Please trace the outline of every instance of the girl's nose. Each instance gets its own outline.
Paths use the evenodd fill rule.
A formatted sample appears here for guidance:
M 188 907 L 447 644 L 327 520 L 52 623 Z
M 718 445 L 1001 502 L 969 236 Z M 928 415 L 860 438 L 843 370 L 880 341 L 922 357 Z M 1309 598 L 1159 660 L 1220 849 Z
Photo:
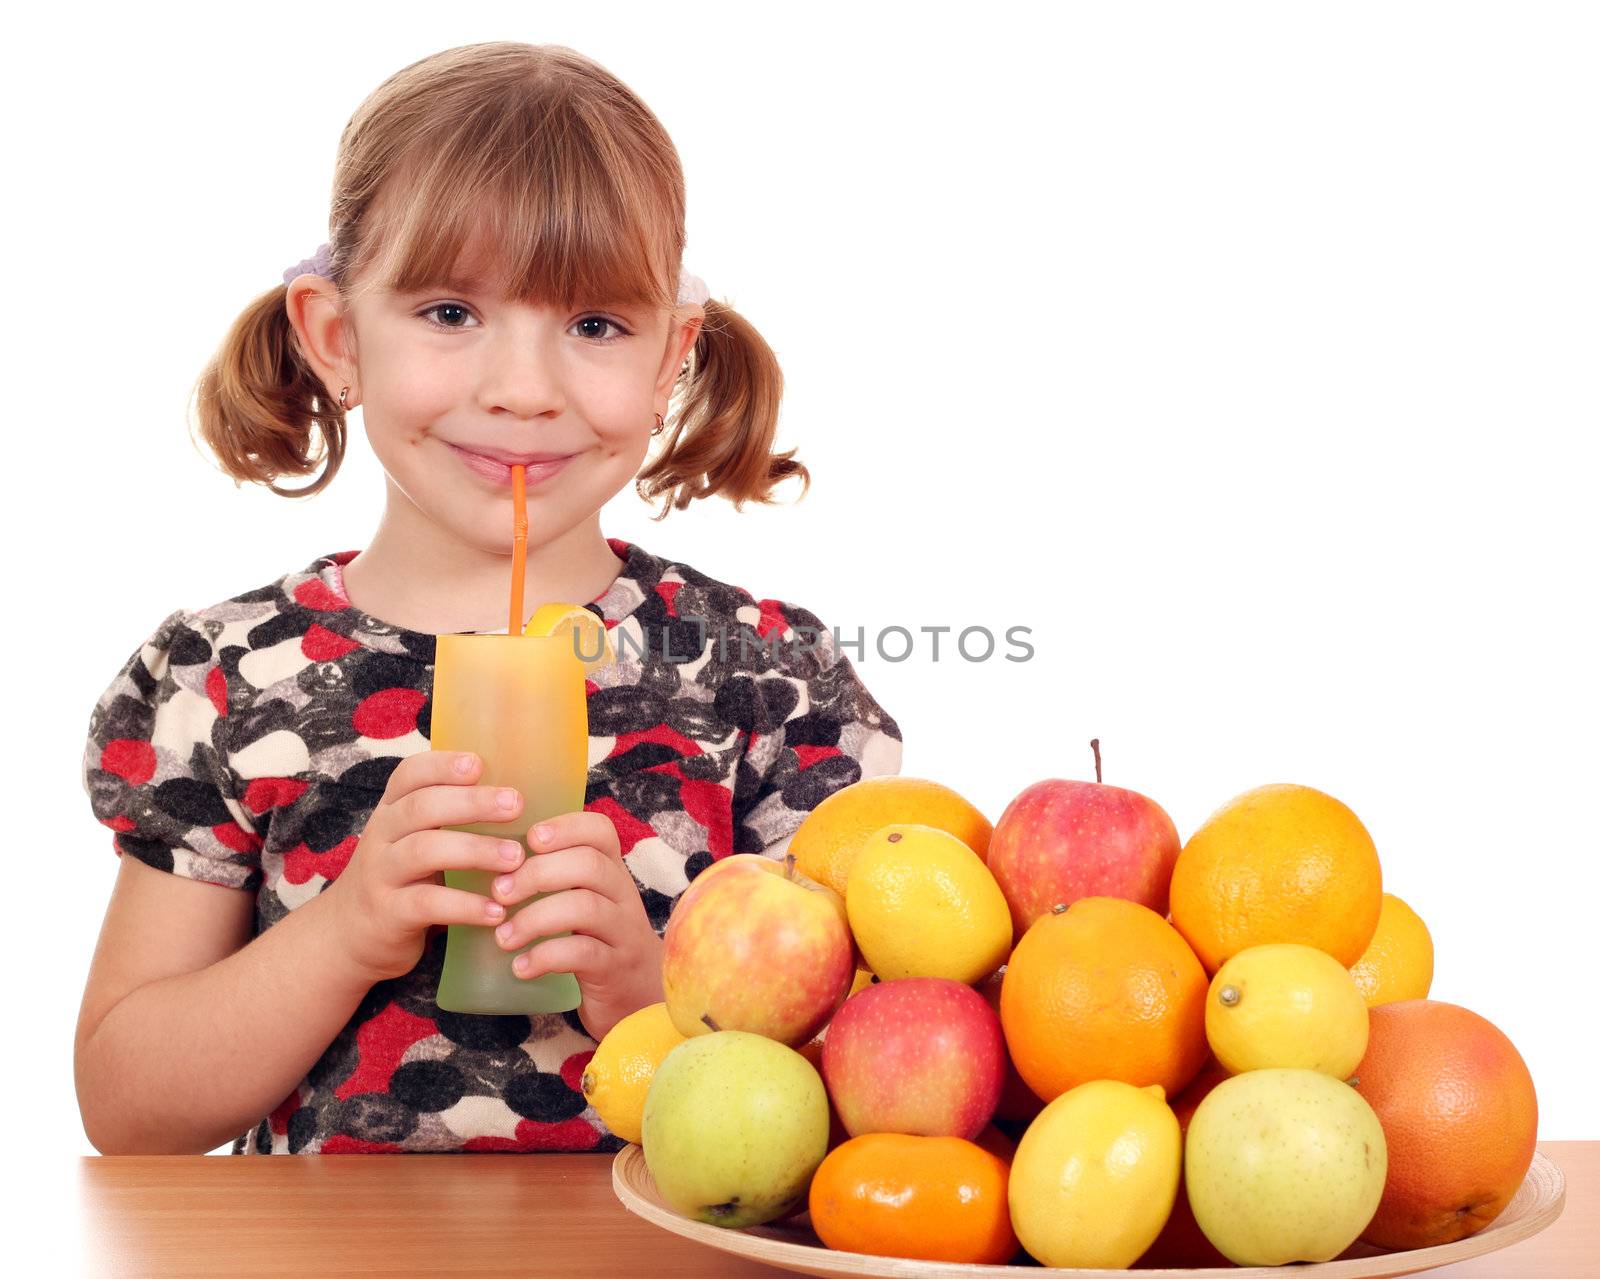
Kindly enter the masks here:
M 532 418 L 561 410 L 566 405 L 562 371 L 553 339 L 512 325 L 492 340 L 484 353 L 478 393 L 482 406 L 487 409 L 499 408 L 517 417 Z

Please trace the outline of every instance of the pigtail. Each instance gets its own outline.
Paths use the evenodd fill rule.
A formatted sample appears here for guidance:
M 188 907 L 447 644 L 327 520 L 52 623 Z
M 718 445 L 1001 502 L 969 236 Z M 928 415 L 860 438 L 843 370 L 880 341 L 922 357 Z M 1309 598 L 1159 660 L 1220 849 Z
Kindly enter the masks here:
M 201 438 L 219 460 L 221 469 L 239 485 L 256 482 L 285 497 L 312 496 L 330 483 L 342 461 L 346 444 L 345 411 L 329 398 L 325 387 L 301 354 L 285 305 L 287 286 L 281 285 L 259 296 L 237 319 L 195 385 L 191 398 Z M 304 488 L 284 489 L 274 482 L 280 476 L 306 476 L 325 463 L 322 474 Z
M 784 480 L 797 477 L 802 480 L 801 498 L 809 488 L 809 471 L 793 457 L 795 452 L 771 453 L 784 381 L 776 356 L 751 323 L 726 304 L 709 299 L 705 304 L 706 317 L 680 381 L 684 385 L 680 408 L 670 417 L 663 450 L 636 478 L 635 489 L 647 502 L 664 495 L 667 499 L 656 520 L 698 498 L 721 495 L 740 509 L 745 501 L 772 503 L 771 489 Z

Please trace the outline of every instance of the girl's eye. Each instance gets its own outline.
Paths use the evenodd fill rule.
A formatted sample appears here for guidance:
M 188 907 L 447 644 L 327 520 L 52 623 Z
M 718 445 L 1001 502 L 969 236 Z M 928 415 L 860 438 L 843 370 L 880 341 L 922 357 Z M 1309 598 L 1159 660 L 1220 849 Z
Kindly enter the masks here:
M 573 327 L 582 331 L 580 335 L 591 338 L 600 344 L 608 344 L 628 335 L 628 331 L 615 321 L 600 314 L 582 317 Z M 418 313 L 421 317 L 430 317 L 438 313 L 442 320 L 429 319 L 429 323 L 437 329 L 460 330 L 468 326 L 451 317 L 471 315 L 470 310 L 463 303 L 445 302 L 433 305 Z M 601 336 L 601 331 L 607 328 L 615 331 L 611 336 Z
M 592 325 L 607 326 L 616 331 L 612 337 L 600 337 L 598 333 L 591 331 L 585 332 L 582 336 L 591 337 L 602 343 L 614 342 L 627 335 L 627 331 L 614 321 L 604 316 L 594 315 L 584 317 L 575 323 L 574 328 L 581 328 Z
M 420 312 L 419 315 L 426 317 L 438 312 L 447 312 L 469 314 L 468 309 L 462 304 L 451 302 L 436 304 Z M 437 328 L 446 329 L 457 329 L 465 327 L 461 324 L 452 322 L 444 323 L 434 320 L 429 320 L 430 324 Z

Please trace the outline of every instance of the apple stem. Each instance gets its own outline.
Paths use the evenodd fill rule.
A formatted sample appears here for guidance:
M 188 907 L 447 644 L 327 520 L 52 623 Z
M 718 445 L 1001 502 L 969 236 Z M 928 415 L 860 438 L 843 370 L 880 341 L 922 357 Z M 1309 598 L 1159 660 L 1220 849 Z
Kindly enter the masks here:
M 1099 747 L 1099 740 L 1096 738 L 1091 740 L 1090 744 L 1094 754 L 1096 777 L 1097 784 L 1102 782 L 1102 776 L 1101 757 Z
M 714 1032 L 720 1031 L 720 1028 L 710 1015 L 707 1014 L 702 1016 L 701 1020 L 705 1024 Z
M 785 878 L 791 881 L 794 879 L 797 860 L 796 856 L 792 854 L 786 854 L 784 858 L 785 874 Z

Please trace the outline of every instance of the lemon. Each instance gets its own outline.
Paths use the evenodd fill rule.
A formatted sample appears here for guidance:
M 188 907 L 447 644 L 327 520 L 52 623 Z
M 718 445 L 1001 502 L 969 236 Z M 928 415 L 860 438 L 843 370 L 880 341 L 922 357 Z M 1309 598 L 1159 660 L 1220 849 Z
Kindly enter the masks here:
M 581 1091 L 607 1128 L 616 1135 L 635 1144 L 641 1143 L 643 1110 L 649 1086 L 659 1063 L 671 1049 L 683 1042 L 685 1037 L 674 1028 L 664 1002 L 645 1006 L 617 1022 L 603 1037 L 585 1068 L 581 1080 Z
M 981 859 L 986 859 L 993 827 L 986 817 L 954 789 L 932 780 L 895 774 L 864 778 L 831 793 L 813 808 L 792 836 L 788 851 L 796 856 L 799 872 L 844 896 L 851 864 L 868 838 L 885 825 L 910 822 L 943 829 L 961 840 Z
M 1205 1024 L 1207 1039 L 1219 1063 L 1232 1074 L 1265 1068 L 1312 1069 L 1344 1080 L 1354 1073 L 1366 1050 L 1369 1031 L 1368 1006 L 1349 970 L 1322 949 L 1295 943 L 1273 943 L 1246 948 L 1224 963 L 1211 981 L 1206 1003 Z
M 1004 895 L 983 861 L 958 837 L 931 826 L 907 823 L 886 825 L 869 836 L 849 869 L 845 897 L 849 924 L 867 967 L 883 981 L 909 977 L 944 977 L 971 984 L 981 981 L 1006 962 L 1012 943 L 1012 923 Z
M 523 635 L 529 637 L 550 637 L 564 634 L 571 635 L 575 654 L 599 653 L 594 657 L 583 656 L 584 666 L 592 671 L 615 661 L 615 653 L 603 620 L 590 610 L 580 605 L 565 603 L 547 603 L 537 608 L 524 627 Z
M 1384 893 L 1376 932 L 1366 951 L 1352 967 L 1351 972 L 1369 1007 L 1402 1000 L 1426 998 L 1431 987 L 1434 959 L 1433 942 L 1425 923 L 1405 901 L 1390 893 Z
M 1052 1100 L 1028 1126 L 1015 1152 L 1007 1188 L 1012 1228 L 1029 1254 L 1048 1267 L 1127 1268 L 1151 1246 L 1164 1227 L 1176 1201 L 1182 1158 L 1181 1129 L 1160 1085 L 1139 1087 L 1120 1081 L 1100 1079 L 1080 1084 Z

